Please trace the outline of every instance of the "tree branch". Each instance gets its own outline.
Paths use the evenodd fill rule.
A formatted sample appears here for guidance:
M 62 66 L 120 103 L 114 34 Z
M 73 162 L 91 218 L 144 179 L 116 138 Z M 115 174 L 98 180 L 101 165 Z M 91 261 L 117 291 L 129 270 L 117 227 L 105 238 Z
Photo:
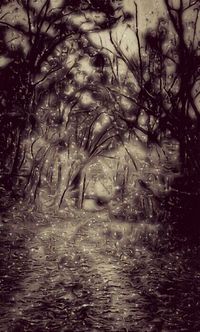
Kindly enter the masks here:
M 199 0 L 197 0 L 192 2 L 190 1 L 189 5 L 184 8 L 183 11 L 185 11 L 194 6 L 197 4 L 199 4 Z
M 138 70 L 138 66 L 132 61 L 132 64 L 128 58 L 120 48 L 116 44 L 113 39 L 112 35 L 112 31 L 110 30 L 109 32 L 110 40 L 113 46 L 117 53 L 127 66 L 130 70 L 132 73 L 136 74 L 137 70 Z
M 139 62 L 140 72 L 140 84 L 142 87 L 143 83 L 143 68 L 142 61 L 141 50 L 140 39 L 139 35 L 138 22 L 138 8 L 136 2 L 134 2 L 135 6 L 136 14 L 136 36 L 138 47 Z
M 14 25 L 11 24 L 7 22 L 1 21 L 0 20 L 0 25 L 3 25 L 14 30 L 24 34 L 26 36 L 28 36 L 28 32 L 23 29 L 22 30 L 22 26 Z
M 62 69 L 62 66 L 56 67 L 58 66 L 55 67 L 48 72 L 44 77 L 35 83 L 34 82 L 34 86 L 35 86 L 41 83 L 49 76 L 53 73 L 54 73 Z

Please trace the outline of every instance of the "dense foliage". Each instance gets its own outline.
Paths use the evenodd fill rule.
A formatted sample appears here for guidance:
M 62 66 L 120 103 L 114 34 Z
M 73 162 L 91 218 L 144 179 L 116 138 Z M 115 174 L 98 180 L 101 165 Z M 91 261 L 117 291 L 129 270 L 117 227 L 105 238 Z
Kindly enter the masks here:
M 109 197 L 104 194 L 100 195 L 102 205 L 112 201 L 110 209 L 114 215 L 127 217 L 133 220 L 156 217 L 164 207 L 178 220 L 185 224 L 191 213 L 198 210 L 200 174 L 199 169 L 199 133 L 200 117 L 199 108 L 200 96 L 199 1 L 174 1 L 164 0 L 165 16 L 159 18 L 155 26 L 143 31 L 140 26 L 138 7 L 134 3 L 134 13 L 124 9 L 123 1 L 86 1 L 15 0 L 1 2 L 0 27 L 1 40 L 0 45 L 0 108 L 1 134 L 0 159 L 1 193 L 11 192 L 13 196 L 23 196 L 40 205 L 48 198 L 51 204 L 59 207 L 74 196 L 79 207 L 82 207 L 86 189 L 98 168 L 91 172 L 94 163 L 108 162 L 111 171 L 107 177 L 113 178 L 112 193 Z M 124 34 L 127 30 L 134 43 L 134 50 L 131 49 Z M 118 27 L 122 31 L 120 39 L 116 37 Z M 118 156 L 118 152 L 123 150 L 124 156 Z M 116 213 L 115 203 L 120 211 Z M 144 215 L 144 209 L 149 212 Z M 90 171 L 89 183 L 87 178 Z

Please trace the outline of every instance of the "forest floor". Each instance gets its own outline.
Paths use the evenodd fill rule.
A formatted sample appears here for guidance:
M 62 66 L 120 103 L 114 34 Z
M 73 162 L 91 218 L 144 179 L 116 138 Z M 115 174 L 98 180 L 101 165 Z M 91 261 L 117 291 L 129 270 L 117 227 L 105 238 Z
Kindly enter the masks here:
M 42 332 L 46 331 L 59 332 L 88 332 L 106 331 L 127 332 L 155 332 L 182 331 L 187 332 L 200 331 L 200 247 L 196 245 L 191 247 L 184 238 L 178 242 L 173 239 L 160 226 L 149 224 L 132 224 L 110 219 L 106 211 L 97 213 L 93 213 L 77 211 L 53 213 L 50 211 L 41 213 L 32 209 L 17 206 L 11 211 L 3 216 L 0 223 L 1 258 L 0 279 L 1 292 L 0 299 L 0 332 Z

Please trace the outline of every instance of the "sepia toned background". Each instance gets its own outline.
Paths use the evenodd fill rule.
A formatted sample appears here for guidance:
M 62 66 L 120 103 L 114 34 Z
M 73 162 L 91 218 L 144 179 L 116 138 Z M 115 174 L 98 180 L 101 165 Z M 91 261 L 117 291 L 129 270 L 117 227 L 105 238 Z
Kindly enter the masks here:
M 80 0 L 2 0 L 0 4 L 0 242 L 0 331 L 21 332 L 73 332 L 122 331 L 137 332 L 200 331 L 199 209 L 200 205 L 200 39 L 200 2 L 193 0 L 142 0 L 138 1 Z

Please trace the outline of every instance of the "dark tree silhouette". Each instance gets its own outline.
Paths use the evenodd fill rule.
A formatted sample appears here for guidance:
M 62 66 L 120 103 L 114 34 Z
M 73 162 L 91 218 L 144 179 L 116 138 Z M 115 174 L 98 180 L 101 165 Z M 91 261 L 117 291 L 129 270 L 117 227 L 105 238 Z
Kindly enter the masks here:
M 34 2 L 27 0 L 18 0 L 10 2 L 6 1 L 1 2 L 0 26 L 1 42 L 0 46 L 5 64 L 1 69 L 0 74 L 0 94 L 1 100 L 0 104 L 1 136 L 0 165 L 2 181 L 10 187 L 20 167 L 23 157 L 20 150 L 21 142 L 36 125 L 36 110 L 44 93 L 44 89 L 48 90 L 47 83 L 51 84 L 56 74 L 62 76 L 62 79 L 68 79 L 65 66 L 56 59 L 56 49 L 68 40 L 69 42 L 65 55 L 65 62 L 72 49 L 70 41 L 74 40 L 80 42 L 84 34 L 87 35 L 88 29 L 83 26 L 88 23 L 90 31 L 106 29 L 112 26 L 116 21 L 114 9 L 108 0 L 100 1 L 73 0 L 59 1 L 54 3 L 49 0 Z M 92 13 L 96 12 L 99 19 L 92 19 Z M 81 18 L 81 24 L 75 21 Z M 95 61 L 98 65 L 99 60 L 96 57 Z
M 128 70 L 133 76 L 137 83 L 137 89 L 130 89 L 127 85 L 125 94 L 122 90 L 118 80 L 115 80 L 115 86 L 108 85 L 108 89 L 115 100 L 119 96 L 132 102 L 133 106 L 131 111 L 118 115 L 131 133 L 138 136 L 138 138 L 146 136 L 147 146 L 156 145 L 162 145 L 165 140 L 178 143 L 179 149 L 181 176 L 174 181 L 168 203 L 167 208 L 171 210 L 174 216 L 171 220 L 179 220 L 182 228 L 192 228 L 190 220 L 192 215 L 194 222 L 194 229 L 198 227 L 195 212 L 198 217 L 200 197 L 199 187 L 200 179 L 200 152 L 199 148 L 200 138 L 200 110 L 199 106 L 200 84 L 200 68 L 199 29 L 200 25 L 199 18 L 200 5 L 199 1 L 173 1 L 165 0 L 166 17 L 159 19 L 156 28 L 141 34 L 138 27 L 138 9 L 135 3 L 135 25 L 134 34 L 137 41 L 137 56 L 127 56 L 120 46 L 115 40 L 111 29 L 110 39 L 118 58 L 126 64 Z M 145 120 L 140 122 L 141 114 Z
M 11 189 L 26 157 L 21 148 L 23 140 L 31 135 L 33 131 L 41 130 L 38 122 L 46 122 L 46 133 L 38 132 L 39 136 L 53 135 L 49 140 L 50 144 L 37 152 L 27 182 L 28 188 L 39 169 L 34 191 L 34 198 L 40 185 L 45 158 L 51 153 L 51 158 L 59 151 L 66 151 L 72 140 L 85 156 L 76 171 L 67 182 L 65 190 L 69 187 L 76 188 L 80 185 L 82 170 L 93 157 L 99 155 L 123 142 L 127 135 L 135 137 L 147 148 L 169 144 L 179 146 L 180 176 L 174 180 L 166 207 L 184 224 L 193 210 L 198 212 L 199 199 L 200 167 L 199 135 L 200 115 L 199 110 L 200 90 L 199 1 L 163 1 L 167 16 L 159 18 L 155 28 L 144 32 L 140 31 L 138 10 L 136 2 L 134 15 L 123 13 L 120 17 L 115 2 L 94 0 L 60 1 L 54 7 L 50 0 L 34 2 L 15 0 L 11 2 L 3 1 L 1 5 L 0 29 L 1 39 L 0 45 L 3 62 L 0 73 L 0 111 L 1 131 L 0 166 L 2 183 Z M 129 56 L 121 46 L 121 41 L 116 42 L 112 27 L 120 21 L 130 27 L 132 19 L 134 24 L 133 33 L 137 48 L 137 54 Z M 106 49 L 102 42 L 100 47 L 92 46 L 88 38 L 89 32 L 108 30 L 113 50 Z M 75 76 L 80 74 L 79 63 L 86 54 L 90 58 L 90 65 L 95 71 L 80 83 Z M 64 136 L 60 134 L 65 118 L 63 107 L 69 108 Z M 104 116 L 110 119 L 100 130 L 96 128 Z M 126 66 L 126 73 L 120 73 L 120 62 Z M 84 95 L 90 94 L 91 101 L 87 102 L 83 101 Z M 171 169 L 170 161 L 163 166 L 173 172 L 178 171 Z M 65 90 L 72 88 L 73 93 L 65 93 Z M 149 184 L 142 180 L 143 188 Z M 58 132 L 52 134 L 51 128 Z M 71 61 L 75 54 L 77 59 Z M 59 170 L 59 182 L 61 177 Z

